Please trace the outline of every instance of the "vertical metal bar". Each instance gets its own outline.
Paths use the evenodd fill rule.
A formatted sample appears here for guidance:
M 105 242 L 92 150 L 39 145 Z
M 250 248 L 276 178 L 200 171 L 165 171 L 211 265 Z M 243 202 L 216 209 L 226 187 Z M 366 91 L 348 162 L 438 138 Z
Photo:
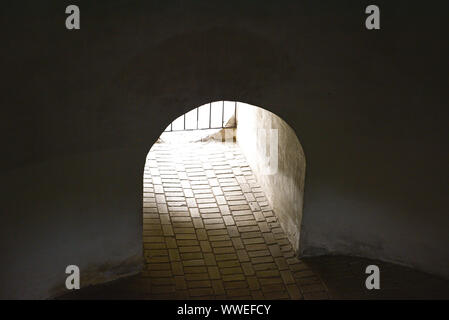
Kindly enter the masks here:
M 237 101 L 235 101 L 234 112 L 234 118 L 235 128 L 237 125 L 237 120 L 236 113 Z
M 212 111 L 211 106 L 211 102 L 209 105 L 209 129 L 211 129 L 211 109 Z
M 196 108 L 197 114 L 197 118 L 196 123 L 197 131 L 199 128 L 199 107 Z
M 186 130 L 186 115 L 184 112 L 183 116 L 184 124 L 184 130 Z
M 221 124 L 222 122 L 221 128 L 224 128 L 224 99 L 222 102 L 222 119 Z

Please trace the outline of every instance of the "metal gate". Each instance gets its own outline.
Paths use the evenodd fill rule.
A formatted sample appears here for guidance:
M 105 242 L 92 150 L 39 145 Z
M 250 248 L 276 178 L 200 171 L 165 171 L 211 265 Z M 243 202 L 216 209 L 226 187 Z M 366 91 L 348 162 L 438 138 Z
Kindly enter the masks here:
M 196 108 L 182 115 L 175 120 L 166 128 L 164 132 L 185 131 L 213 129 L 232 128 L 236 128 L 236 118 L 237 102 L 225 101 L 219 101 L 215 102 L 212 102 Z

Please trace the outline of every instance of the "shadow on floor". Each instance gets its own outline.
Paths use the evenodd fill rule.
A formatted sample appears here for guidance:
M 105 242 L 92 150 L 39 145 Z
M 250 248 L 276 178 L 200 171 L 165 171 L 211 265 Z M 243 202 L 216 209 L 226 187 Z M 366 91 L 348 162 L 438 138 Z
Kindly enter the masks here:
M 307 258 L 300 260 L 322 279 L 328 290 L 330 299 L 353 299 L 357 300 L 386 299 L 449 299 L 449 281 L 405 267 L 389 263 L 356 257 L 338 256 L 320 256 L 322 257 Z M 151 290 L 151 282 L 140 275 L 129 277 L 100 285 L 83 288 L 69 293 L 58 298 L 63 300 L 104 299 L 158 299 Z M 366 266 L 372 264 L 379 266 L 381 274 L 381 290 L 367 290 L 364 285 L 367 276 L 364 272 Z M 212 296 L 200 298 L 205 300 L 216 298 Z M 319 298 L 312 295 L 305 296 L 310 299 Z M 308 286 L 309 293 L 313 293 L 313 287 Z M 167 298 L 163 294 L 161 298 Z M 173 299 L 177 296 L 173 295 Z
M 302 259 L 313 271 L 319 275 L 328 288 L 331 299 L 429 299 L 449 299 L 449 281 L 441 278 L 398 265 L 374 260 L 357 257 L 339 256 L 320 256 L 322 257 L 306 258 Z M 368 275 L 365 272 L 367 265 L 375 265 L 379 267 L 380 271 L 380 290 L 367 290 L 365 286 L 365 281 Z

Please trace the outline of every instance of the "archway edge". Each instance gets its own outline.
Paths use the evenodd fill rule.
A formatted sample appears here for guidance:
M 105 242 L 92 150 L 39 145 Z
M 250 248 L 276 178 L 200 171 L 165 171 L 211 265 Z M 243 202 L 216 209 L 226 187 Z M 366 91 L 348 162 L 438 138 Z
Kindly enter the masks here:
M 268 201 L 269 205 L 262 209 L 268 211 L 273 211 L 291 244 L 294 251 L 298 253 L 300 245 L 300 231 L 303 212 L 304 180 L 305 180 L 306 160 L 302 146 L 294 130 L 280 117 L 264 108 L 237 101 L 232 101 L 236 108 L 236 121 L 237 125 L 233 135 L 252 170 L 257 182 L 261 187 L 267 199 L 258 201 Z M 180 143 L 179 138 L 168 138 L 171 133 L 164 133 L 170 143 Z M 175 119 L 183 115 L 177 115 Z M 270 212 L 265 212 L 270 216 Z M 222 139 L 221 135 L 218 135 Z

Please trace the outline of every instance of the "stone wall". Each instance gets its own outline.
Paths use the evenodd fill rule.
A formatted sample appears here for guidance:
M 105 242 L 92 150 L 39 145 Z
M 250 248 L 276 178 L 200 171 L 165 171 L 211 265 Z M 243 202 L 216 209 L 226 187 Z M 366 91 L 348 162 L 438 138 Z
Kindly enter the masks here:
M 286 233 L 295 251 L 299 251 L 300 228 L 302 217 L 305 171 L 306 163 L 302 147 L 292 128 L 284 121 L 274 114 L 261 108 L 238 102 L 237 121 L 237 141 L 240 146 L 264 191 L 282 227 Z
M 0 162 L 2 218 L 0 237 L 2 260 L 0 268 L 0 298 L 46 298 L 64 286 L 66 265 L 77 264 L 81 267 L 81 285 L 85 273 L 107 280 L 140 269 L 142 249 L 142 180 L 145 158 L 152 145 L 169 123 L 188 110 L 208 102 L 221 100 L 240 101 L 265 108 L 286 121 L 298 136 L 307 158 L 300 251 L 308 255 L 334 253 L 364 256 L 408 265 L 418 269 L 449 277 L 449 222 L 447 195 L 448 168 L 447 23 L 447 2 L 432 3 L 432 10 L 423 10 L 420 1 L 380 1 L 382 30 L 369 31 L 364 28 L 364 7 L 359 1 L 228 1 L 220 3 L 208 1 L 80 1 L 81 29 L 68 31 L 64 24 L 66 3 L 42 0 L 11 2 L 0 13 L 3 22 L 0 65 L 2 70 L 0 143 L 2 147 Z

